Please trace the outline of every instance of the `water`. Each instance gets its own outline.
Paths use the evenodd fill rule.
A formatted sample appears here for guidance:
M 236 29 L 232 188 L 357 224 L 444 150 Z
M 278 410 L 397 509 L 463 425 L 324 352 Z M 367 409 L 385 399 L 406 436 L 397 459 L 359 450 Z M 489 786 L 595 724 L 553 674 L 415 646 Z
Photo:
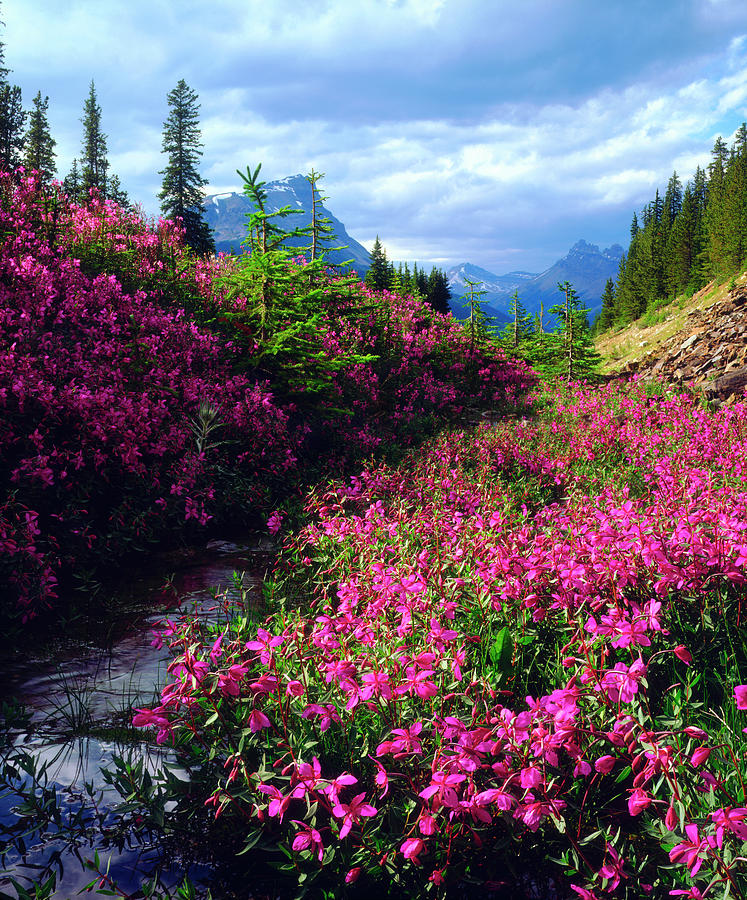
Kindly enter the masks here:
M 72 898 L 96 877 L 84 864 L 98 852 L 101 864 L 124 894 L 138 890 L 142 881 L 158 870 L 163 883 L 171 886 L 182 882 L 184 863 L 165 864 L 157 837 L 118 833 L 114 809 L 123 799 L 105 779 L 101 770 L 113 767 L 117 756 L 142 765 L 152 774 L 168 764 L 176 777 L 186 778 L 168 749 L 122 737 L 131 720 L 131 708 L 153 705 L 166 678 L 169 652 L 152 645 L 154 626 L 165 618 L 192 610 L 201 617 L 217 616 L 216 587 L 224 594 L 237 593 L 233 572 L 242 573 L 243 590 L 260 605 L 262 573 L 271 545 L 258 538 L 249 547 L 221 541 L 212 541 L 201 558 L 130 580 L 110 598 L 111 616 L 105 621 L 89 622 L 72 637 L 68 634 L 42 653 L 4 662 L 0 701 L 18 706 L 21 713 L 8 734 L 8 746 L 0 751 L 7 761 L 28 753 L 29 765 L 37 771 L 36 803 L 46 803 L 53 816 L 41 830 L 30 827 L 39 817 L 25 816 L 23 802 L 28 797 L 32 778 L 24 773 L 0 786 L 0 891 L 15 896 L 12 878 L 25 887 L 55 875 L 53 898 Z M 197 882 L 208 875 L 206 868 L 192 865 L 188 875 Z

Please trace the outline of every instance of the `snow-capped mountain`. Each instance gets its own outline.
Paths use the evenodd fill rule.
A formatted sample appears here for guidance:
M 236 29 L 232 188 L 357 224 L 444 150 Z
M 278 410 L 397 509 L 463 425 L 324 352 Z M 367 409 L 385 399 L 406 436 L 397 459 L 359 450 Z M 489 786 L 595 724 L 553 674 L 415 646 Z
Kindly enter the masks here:
M 545 311 L 562 300 L 558 287 L 559 282 L 569 281 L 577 292 L 581 302 L 590 310 L 588 319 L 592 322 L 601 309 L 601 298 L 606 282 L 609 278 L 616 279 L 619 269 L 620 260 L 624 253 L 623 247 L 616 243 L 604 250 L 583 240 L 579 240 L 571 248 L 567 254 L 544 272 L 535 277 L 526 287 L 524 294 L 519 295 L 527 311 L 537 312 L 542 301 Z
M 242 249 L 241 244 L 246 235 L 247 215 L 253 211 L 252 203 L 244 194 L 234 192 L 206 196 L 204 203 L 204 216 L 207 223 L 213 230 L 217 251 L 240 253 Z M 311 185 L 301 174 L 266 183 L 265 188 L 267 195 L 267 210 L 271 212 L 288 205 L 299 210 L 299 215 L 286 218 L 282 224 L 289 229 L 308 226 L 311 220 Z M 335 265 L 352 259 L 351 267 L 362 275 L 369 268 L 370 262 L 369 252 L 347 233 L 344 224 L 333 215 L 326 207 L 322 206 L 319 214 L 329 218 L 334 229 L 334 241 L 330 246 L 346 246 L 344 250 L 329 252 L 327 258 Z M 308 238 L 288 239 L 287 243 L 289 247 L 308 245 Z
M 516 291 L 523 306 L 531 314 L 538 314 L 542 305 L 549 321 L 548 309 L 562 300 L 557 284 L 566 280 L 570 282 L 589 311 L 589 320 L 593 321 L 601 309 L 601 298 L 607 279 L 615 279 L 624 250 L 618 243 L 604 250 L 582 239 L 572 246 L 567 254 L 542 273 L 512 272 L 505 275 L 497 275 L 468 263 L 452 267 L 447 272 L 453 296 L 452 307 L 455 317 L 464 318 L 467 314 L 464 297 L 469 291 L 464 278 L 483 283 L 480 288 L 488 292 L 482 298 L 488 314 L 499 314 L 499 320 L 508 315 L 511 295 Z
M 511 272 L 504 275 L 497 275 L 470 263 L 463 263 L 447 270 L 447 275 L 451 289 L 454 295 L 463 295 L 469 292 L 468 281 L 483 283 L 480 288 L 494 294 L 501 295 L 507 292 L 512 293 L 516 290 L 521 290 L 527 282 L 534 278 L 535 274 L 521 271 Z
M 509 298 L 517 290 L 522 294 L 524 287 L 536 276 L 531 273 L 520 271 L 497 275 L 470 263 L 462 263 L 448 269 L 446 273 L 452 293 L 451 307 L 455 317 L 462 319 L 469 315 L 468 303 L 462 299 L 469 294 L 470 287 L 468 281 L 476 283 L 475 290 L 487 291 L 479 297 L 487 315 L 495 320 L 497 324 L 508 321 Z

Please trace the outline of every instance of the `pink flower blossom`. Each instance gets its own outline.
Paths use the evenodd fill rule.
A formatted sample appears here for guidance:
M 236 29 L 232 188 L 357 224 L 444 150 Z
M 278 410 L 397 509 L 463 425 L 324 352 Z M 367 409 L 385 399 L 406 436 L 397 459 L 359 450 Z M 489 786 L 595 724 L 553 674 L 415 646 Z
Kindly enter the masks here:
M 701 839 L 696 825 L 691 823 L 684 826 L 687 838 L 670 850 L 669 857 L 671 862 L 685 865 L 688 869 L 690 876 L 694 877 L 701 868 L 703 861 L 702 852 L 707 846 L 707 842 Z
M 419 838 L 408 838 L 400 845 L 400 851 L 405 858 L 417 865 L 421 865 L 418 857 L 421 852 L 422 853 L 425 848 L 424 842 Z
M 370 817 L 376 815 L 377 811 L 375 807 L 365 802 L 365 793 L 360 793 L 354 797 L 349 803 L 342 803 L 338 801 L 333 808 L 332 812 L 335 817 L 343 819 L 340 831 L 340 839 L 344 839 L 351 829 L 353 824 L 359 823 L 362 817 Z
M 298 825 L 300 829 L 294 838 L 292 845 L 292 849 L 297 852 L 305 850 L 311 850 L 317 857 L 320 863 L 323 859 L 324 847 L 319 831 L 299 821 L 294 820 L 294 823 Z
M 255 733 L 261 730 L 271 727 L 271 721 L 261 710 L 254 708 L 249 716 L 249 727 L 251 732 Z

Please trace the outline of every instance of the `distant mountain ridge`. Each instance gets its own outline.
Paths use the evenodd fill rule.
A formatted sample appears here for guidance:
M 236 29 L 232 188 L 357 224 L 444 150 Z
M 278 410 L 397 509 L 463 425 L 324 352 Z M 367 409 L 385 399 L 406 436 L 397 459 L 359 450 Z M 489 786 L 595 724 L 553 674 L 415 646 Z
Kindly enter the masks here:
M 453 296 L 452 307 L 455 317 L 464 318 L 466 313 L 464 297 L 469 291 L 464 278 L 483 282 L 483 287 L 487 292 L 483 298 L 488 314 L 498 314 L 499 320 L 507 318 L 512 294 L 517 291 L 521 302 L 528 313 L 538 314 L 542 304 L 547 315 L 550 307 L 561 301 L 558 282 L 570 281 L 586 308 L 590 310 L 589 317 L 591 322 L 601 310 L 601 298 L 607 279 L 616 279 L 624 249 L 617 243 L 603 250 L 596 245 L 581 239 L 572 246 L 567 254 L 542 273 L 534 274 L 521 271 L 498 275 L 468 263 L 448 268 L 447 275 Z
M 592 322 L 601 309 L 601 296 L 608 278 L 616 278 L 623 249 L 618 243 L 601 251 L 598 246 L 581 239 L 572 246 L 567 254 L 542 273 L 515 271 L 499 275 L 467 262 L 448 268 L 446 273 L 452 293 L 451 307 L 455 317 L 462 319 L 468 315 L 468 306 L 464 298 L 469 292 L 468 280 L 480 283 L 479 289 L 487 291 L 481 298 L 486 312 L 499 323 L 509 321 L 510 297 L 516 290 L 527 313 L 538 314 L 542 304 L 549 321 L 549 308 L 560 301 L 557 284 L 566 280 L 572 283 L 580 298 L 589 309 Z M 217 251 L 240 253 L 246 233 L 247 216 L 253 209 L 251 202 L 243 193 L 227 192 L 206 196 L 204 203 L 204 218 L 214 233 Z M 299 215 L 284 220 L 287 228 L 308 226 L 311 220 L 311 185 L 303 175 L 297 174 L 265 184 L 268 211 L 275 211 L 286 205 L 299 210 Z M 348 234 L 344 225 L 327 207 L 321 206 L 321 215 L 329 217 L 335 233 L 334 245 L 345 246 L 345 250 L 331 251 L 328 255 L 330 262 L 338 265 L 350 259 L 352 267 L 362 278 L 370 266 L 370 255 L 367 249 Z M 308 238 L 288 239 L 288 246 L 300 248 L 308 244 Z
M 204 201 L 204 218 L 214 233 L 216 251 L 242 253 L 241 243 L 246 236 L 247 218 L 254 208 L 250 200 L 243 194 L 235 191 L 207 196 Z M 299 215 L 286 218 L 283 225 L 288 228 L 309 226 L 311 221 L 311 185 L 303 175 L 298 174 L 267 183 L 264 188 L 267 193 L 267 210 L 272 213 L 284 206 L 290 206 L 299 210 Z M 334 240 L 330 246 L 346 246 L 345 250 L 328 252 L 327 259 L 337 265 L 352 259 L 351 267 L 362 276 L 370 265 L 370 256 L 366 248 L 348 234 L 343 223 L 322 204 L 319 215 L 328 217 L 334 230 Z M 301 247 L 310 243 L 308 238 L 288 239 L 287 245 L 291 247 Z

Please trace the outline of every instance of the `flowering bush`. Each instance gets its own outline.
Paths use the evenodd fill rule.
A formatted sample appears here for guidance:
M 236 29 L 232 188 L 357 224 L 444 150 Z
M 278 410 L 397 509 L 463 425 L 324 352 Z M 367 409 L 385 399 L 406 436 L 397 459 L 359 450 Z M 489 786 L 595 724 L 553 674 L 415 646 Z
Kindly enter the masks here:
M 747 404 L 708 414 L 683 395 L 649 399 L 640 386 L 588 390 L 577 386 L 555 395 L 551 419 L 446 433 L 414 451 L 397 467 L 377 465 L 308 495 L 309 525 L 287 544 L 270 600 L 273 613 L 259 629 L 241 613 L 219 628 L 189 619 L 169 628 L 173 660 L 160 706 L 136 712 L 135 725 L 156 727 L 158 742 L 175 742 L 200 764 L 203 797 L 249 848 L 259 841 L 284 850 L 288 874 L 302 885 L 391 883 L 400 897 L 449 890 L 468 880 L 504 886 L 515 897 L 523 884 L 565 897 L 744 896 L 747 889 L 742 843 L 747 837 L 744 769 L 747 645 L 741 633 L 747 558 L 747 486 L 744 479 Z
M 359 292 L 377 311 L 341 319 L 335 315 L 339 298 L 332 278 L 326 287 L 323 322 L 314 332 L 310 356 L 326 359 L 333 376 L 320 395 L 288 394 L 286 372 L 304 361 L 290 360 L 268 366 L 244 326 L 241 296 L 228 297 L 221 284 L 236 264 L 230 259 L 196 261 L 182 243 L 182 229 L 170 222 L 145 223 L 142 218 L 94 195 L 86 206 L 71 205 L 56 187 L 48 191 L 21 172 L 0 174 L 0 468 L 6 488 L 0 510 L 0 581 L 8 583 L 26 618 L 51 603 L 76 573 L 121 563 L 127 554 L 174 536 L 192 537 L 210 523 L 255 521 L 295 486 L 310 462 L 338 466 L 390 439 L 412 440 L 432 419 L 459 415 L 474 385 L 451 370 L 478 368 L 477 401 L 516 403 L 533 381 L 527 370 L 508 364 L 498 352 L 467 355 L 459 325 L 427 313 L 417 302 Z

